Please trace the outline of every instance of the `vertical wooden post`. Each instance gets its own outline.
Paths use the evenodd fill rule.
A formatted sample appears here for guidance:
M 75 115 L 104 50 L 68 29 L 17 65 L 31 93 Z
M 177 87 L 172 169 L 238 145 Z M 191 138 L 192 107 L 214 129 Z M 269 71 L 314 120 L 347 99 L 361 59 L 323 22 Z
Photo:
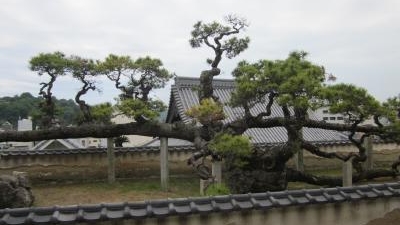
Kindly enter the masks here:
M 115 181 L 115 154 L 114 147 L 113 138 L 107 138 L 107 150 L 108 168 L 108 182 L 109 184 L 113 184 Z
M 204 190 L 206 185 L 207 180 L 200 179 L 200 195 L 202 196 L 206 195 L 205 194 Z
M 352 186 L 352 168 L 353 170 L 352 163 L 352 159 L 351 157 L 348 161 L 344 162 L 343 162 L 342 179 L 342 186 L 345 187 Z
M 169 176 L 168 161 L 168 139 L 165 137 L 161 137 L 160 140 L 160 169 L 161 183 L 161 187 L 163 191 L 168 191 Z
M 212 163 L 212 176 L 216 178 L 215 179 L 216 183 L 222 183 L 222 162 L 217 160 L 214 160 Z
M 304 172 L 304 164 L 303 149 L 300 149 L 294 156 L 295 165 L 297 170 L 299 171 Z
M 298 152 L 296 154 L 296 159 L 295 157 L 296 161 L 296 169 L 301 172 L 304 172 L 304 152 L 302 148 L 299 148 Z M 303 130 L 302 128 L 299 132 L 300 137 L 303 137 Z
M 363 144 L 366 149 L 366 152 L 367 158 L 364 164 L 366 170 L 370 170 L 373 169 L 373 137 L 371 136 L 364 138 L 364 142 Z

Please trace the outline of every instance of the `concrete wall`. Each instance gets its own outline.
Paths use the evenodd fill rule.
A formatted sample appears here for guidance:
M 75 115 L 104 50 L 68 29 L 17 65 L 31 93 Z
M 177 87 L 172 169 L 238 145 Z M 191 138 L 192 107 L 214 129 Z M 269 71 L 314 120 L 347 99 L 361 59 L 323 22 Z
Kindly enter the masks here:
M 293 206 L 263 210 L 235 211 L 226 213 L 222 212 L 218 213 L 203 214 L 189 214 L 183 217 L 171 216 L 163 218 L 153 218 L 133 220 L 107 221 L 99 222 L 95 224 L 122 224 L 159 225 L 176 225 L 180 224 L 195 225 L 241 225 L 245 224 L 258 225 L 293 225 L 297 224 L 318 225 L 363 225 L 376 218 L 382 217 L 387 213 L 395 209 L 400 207 L 400 202 L 398 198 L 381 198 L 373 200 L 366 200 L 349 202 L 345 202 L 333 204 L 318 204 L 303 206 Z
M 0 174 L 9 174 L 16 170 L 17 171 L 27 172 L 29 177 L 33 182 L 40 181 L 79 180 L 85 180 L 89 179 L 94 180 L 107 178 L 107 160 L 106 153 L 95 153 L 65 154 L 55 154 L 13 155 L 1 156 L 0 161 Z M 159 151 L 133 151 L 131 152 L 116 153 L 116 174 L 117 178 L 140 178 L 160 175 Z M 187 166 L 186 161 L 191 155 L 192 151 L 169 151 L 169 166 L 171 176 L 190 176 L 194 175 L 191 167 Z
M 350 144 L 346 145 L 328 145 L 321 147 L 321 150 L 328 152 L 358 152 L 358 150 L 354 145 Z M 394 143 L 376 143 L 374 144 L 373 145 L 373 150 L 376 151 L 389 150 L 393 150 L 400 149 L 400 146 Z
M 32 181 L 41 180 L 47 181 L 68 180 L 107 179 L 107 160 L 105 150 L 103 154 L 99 152 L 72 154 L 53 154 L 11 155 L 1 156 L 0 161 L 0 174 L 10 174 L 13 170 L 27 172 Z M 159 151 L 138 151 L 122 152 L 116 153 L 116 178 L 139 178 L 151 176 L 160 176 L 160 170 Z M 170 176 L 194 176 L 193 169 L 186 164 L 186 160 L 191 156 L 193 150 L 170 151 L 168 156 L 169 162 Z M 374 146 L 374 166 L 376 167 L 389 165 L 400 153 L 400 146 L 393 144 L 380 144 Z M 342 162 L 338 160 L 321 158 L 310 154 L 305 151 L 304 161 L 306 169 L 322 169 L 341 168 Z M 322 150 L 326 151 L 349 152 L 358 150 L 355 147 L 348 145 L 341 145 L 337 146 L 323 146 Z

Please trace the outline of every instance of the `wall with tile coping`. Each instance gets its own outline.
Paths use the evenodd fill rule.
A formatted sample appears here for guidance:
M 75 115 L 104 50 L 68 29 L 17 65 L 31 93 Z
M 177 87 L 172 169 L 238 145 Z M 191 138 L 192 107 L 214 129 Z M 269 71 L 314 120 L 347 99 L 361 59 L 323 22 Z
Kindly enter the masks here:
M 361 201 L 336 203 L 332 204 L 322 204 L 302 206 L 293 206 L 263 210 L 236 211 L 227 213 L 211 213 L 206 215 L 196 214 L 190 214 L 184 217 L 171 216 L 164 218 L 151 218 L 139 220 L 106 221 L 95 224 L 118 224 L 125 225 L 130 224 L 139 225 L 177 225 L 181 224 L 190 225 L 242 225 L 246 224 L 251 225 L 270 225 L 268 224 L 279 225 L 303 224 L 312 225 L 363 225 L 376 218 L 382 217 L 387 213 L 395 209 L 400 207 L 400 202 L 398 198 L 391 198 L 389 199 L 381 199 Z
M 30 179 L 34 182 L 38 181 L 83 180 L 107 179 L 107 156 L 105 151 L 92 151 L 89 153 L 80 153 L 66 154 L 62 153 L 54 154 L 29 154 L 1 155 L 0 162 L 0 174 L 9 174 L 15 171 L 27 172 Z M 159 176 L 160 172 L 159 159 L 159 151 L 148 150 L 150 151 L 128 151 L 116 153 L 116 174 L 117 178 L 139 178 L 155 176 Z M 191 167 L 187 166 L 186 160 L 191 156 L 192 151 L 187 150 L 181 151 L 169 151 L 169 166 L 171 176 L 195 176 Z
M 60 151 L 52 153 L 48 151 L 44 154 L 38 154 L 34 152 L 27 152 L 30 154 L 0 154 L 0 174 L 5 174 L 10 173 L 15 170 L 18 171 L 28 172 L 29 177 L 34 180 L 38 180 L 81 179 L 85 180 L 89 177 L 92 179 L 105 179 L 107 172 L 107 162 L 106 151 L 98 150 L 90 150 L 86 154 L 84 149 L 81 153 L 77 152 L 67 154 Z M 127 178 L 138 177 L 159 176 L 160 170 L 159 151 L 155 146 L 146 150 L 141 149 L 137 150 L 131 150 L 117 151 L 116 156 L 116 165 L 117 177 Z M 190 176 L 194 175 L 192 168 L 186 165 L 186 161 L 194 151 L 192 147 L 183 148 L 177 149 L 171 146 L 168 154 L 170 173 L 173 176 Z M 393 151 L 392 155 L 387 155 L 386 158 L 390 158 L 395 156 L 400 148 L 397 144 L 374 144 L 375 154 L 390 154 L 386 150 Z M 325 167 L 334 167 L 339 163 L 329 159 L 329 162 L 325 159 L 313 156 L 305 151 L 305 164 L 307 167 L 307 160 L 314 161 L 312 167 L 317 168 L 319 163 Z M 351 145 L 326 145 L 321 147 L 322 150 L 329 152 L 333 151 L 344 152 L 356 151 L 355 147 Z
M 281 225 L 288 224 L 359 225 L 365 224 L 374 219 L 383 217 L 388 213 L 396 209 L 395 214 L 400 214 L 400 181 L 392 183 L 364 185 L 349 187 L 326 188 L 243 194 L 206 197 L 195 197 L 171 199 L 161 199 L 139 202 L 102 203 L 98 204 L 7 209 L 0 210 L 0 224 L 12 225 L 41 224 L 114 224 L 169 225 L 183 224 L 194 225 L 206 224 L 215 225 L 225 225 L 246 224 L 257 225 L 268 224 Z

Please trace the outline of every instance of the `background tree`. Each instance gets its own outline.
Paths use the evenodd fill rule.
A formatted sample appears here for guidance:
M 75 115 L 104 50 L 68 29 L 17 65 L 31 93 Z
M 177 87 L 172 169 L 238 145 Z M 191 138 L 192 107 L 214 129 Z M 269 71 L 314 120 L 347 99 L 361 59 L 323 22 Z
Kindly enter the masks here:
M 210 63 L 211 69 L 203 71 L 200 76 L 200 80 L 201 86 L 199 92 L 199 97 L 200 101 L 206 98 L 214 98 L 212 85 L 213 77 L 220 74 L 220 70 L 218 66 L 225 52 L 226 57 L 230 59 L 238 55 L 247 48 L 250 41 L 249 37 L 239 38 L 235 36 L 245 29 L 248 25 L 246 20 L 233 15 L 230 15 L 225 18 L 227 25 L 223 25 L 215 21 L 211 23 L 204 24 L 201 20 L 195 24 L 191 33 L 192 38 L 189 40 L 190 44 L 193 48 L 198 48 L 204 45 L 213 49 L 215 55 L 213 59 L 207 59 L 207 63 Z
M 17 127 L 17 120 L 31 117 L 33 122 L 33 127 L 36 127 L 36 125 L 40 125 L 43 113 L 38 106 L 45 100 L 41 97 L 35 97 L 30 93 L 26 92 L 19 95 L 8 97 L 4 97 L 0 98 L 0 122 L 9 121 L 13 125 L 13 129 Z M 74 124 L 74 120 L 77 116 L 79 112 L 79 108 L 78 107 L 73 100 L 59 99 L 53 97 L 52 101 L 54 102 L 55 108 L 55 118 L 63 125 L 69 125 Z
M 97 69 L 96 65 L 94 61 L 90 59 L 85 59 L 78 56 L 72 56 L 69 60 L 69 69 L 72 76 L 82 83 L 81 89 L 77 93 L 75 97 L 75 102 L 78 104 L 82 114 L 82 119 L 81 123 L 91 123 L 93 119 L 91 114 L 90 107 L 82 98 L 83 95 L 87 94 L 88 90 L 92 90 L 92 91 L 96 90 L 95 81 L 94 77 L 97 75 Z
M 65 75 L 67 71 L 68 66 L 68 62 L 63 53 L 59 52 L 52 53 L 42 53 L 35 57 L 30 60 L 30 69 L 37 72 L 39 76 L 46 74 L 50 77 L 50 81 L 40 83 L 41 87 L 39 93 L 45 100 L 40 104 L 41 118 L 42 118 L 39 124 L 41 128 L 48 128 L 54 125 L 55 113 L 55 108 L 54 103 L 52 99 L 52 89 L 57 77 Z
M 23 118 L 27 118 L 32 115 L 33 109 L 37 108 L 39 104 L 43 99 L 34 97 L 29 93 L 25 92 L 20 95 L 18 95 L 11 97 L 4 97 L 0 98 L 0 119 L 1 123 L 7 121 L 13 124 L 15 129 L 17 124 L 18 119 Z
M 111 54 L 106 57 L 104 61 L 98 61 L 99 72 L 107 76 L 107 78 L 115 83 L 115 87 L 121 91 L 120 99 L 132 98 L 134 91 L 133 87 L 130 87 L 125 84 L 121 83 L 124 82 L 124 78 L 130 80 L 134 79 L 134 75 L 135 69 L 134 61 L 128 56 L 119 56 Z
M 122 91 L 116 107 L 122 113 L 137 120 L 141 120 L 142 117 L 153 119 L 157 117 L 159 113 L 165 110 L 165 106 L 161 101 L 152 99 L 149 95 L 152 90 L 155 89 L 163 88 L 168 80 L 170 80 L 174 75 L 161 66 L 163 66 L 161 60 L 152 58 L 148 56 L 133 61 L 129 56 L 118 56 L 110 54 L 103 62 L 99 61 L 99 73 L 106 75 L 110 80 L 115 82 L 115 87 Z

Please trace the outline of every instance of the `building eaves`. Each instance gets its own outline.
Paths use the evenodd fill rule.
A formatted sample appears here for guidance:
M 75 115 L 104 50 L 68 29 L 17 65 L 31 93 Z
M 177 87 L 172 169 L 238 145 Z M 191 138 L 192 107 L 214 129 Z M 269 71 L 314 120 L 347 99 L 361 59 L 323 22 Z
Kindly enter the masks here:
M 92 205 L 81 205 L 27 208 L 7 209 L 0 210 L 0 224 L 8 225 L 37 224 L 49 224 L 92 223 L 104 221 L 141 220 L 148 218 L 165 218 L 171 216 L 184 216 L 190 214 L 199 214 L 206 215 L 211 213 L 256 210 L 265 210 L 276 208 L 310 205 L 318 205 L 331 203 L 352 202 L 381 198 L 400 197 L 400 182 L 394 183 L 378 184 L 349 187 L 326 188 L 305 190 L 295 190 L 289 191 L 242 194 L 208 197 L 183 198 L 177 199 L 155 200 L 147 201 L 143 202 L 98 204 Z

